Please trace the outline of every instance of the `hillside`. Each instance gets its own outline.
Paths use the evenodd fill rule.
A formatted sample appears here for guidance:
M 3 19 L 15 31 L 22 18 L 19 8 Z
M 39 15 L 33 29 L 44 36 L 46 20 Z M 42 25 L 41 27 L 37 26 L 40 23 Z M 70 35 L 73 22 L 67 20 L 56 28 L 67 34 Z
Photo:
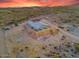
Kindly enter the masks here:
M 20 8 L 1 8 L 0 11 L 0 26 L 13 24 L 24 21 L 24 20 L 28 20 L 28 18 L 36 17 L 36 16 L 48 14 L 53 14 L 58 15 L 56 14 L 64 15 L 65 12 L 67 14 L 66 17 L 59 16 L 60 19 L 64 22 L 70 22 L 68 21 L 79 23 L 78 18 L 79 20 L 79 7 L 78 9 L 79 6 L 68 6 L 66 7 L 28 7 L 24 8 L 26 7 Z M 74 22 L 74 20 L 75 20 L 75 21 Z

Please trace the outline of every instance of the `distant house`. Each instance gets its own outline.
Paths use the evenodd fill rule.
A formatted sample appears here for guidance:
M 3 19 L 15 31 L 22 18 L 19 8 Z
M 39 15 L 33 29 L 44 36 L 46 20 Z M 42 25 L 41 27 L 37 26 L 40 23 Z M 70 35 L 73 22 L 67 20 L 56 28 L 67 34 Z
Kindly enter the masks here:
M 48 24 L 44 23 L 39 20 L 40 21 L 35 20 L 37 21 L 33 20 L 28 20 L 25 26 L 27 31 L 29 35 L 30 36 L 34 39 L 43 39 L 48 37 L 51 36 L 52 33 L 50 33 L 54 31 L 52 30 L 54 29 L 55 32 L 55 29 L 49 26 Z

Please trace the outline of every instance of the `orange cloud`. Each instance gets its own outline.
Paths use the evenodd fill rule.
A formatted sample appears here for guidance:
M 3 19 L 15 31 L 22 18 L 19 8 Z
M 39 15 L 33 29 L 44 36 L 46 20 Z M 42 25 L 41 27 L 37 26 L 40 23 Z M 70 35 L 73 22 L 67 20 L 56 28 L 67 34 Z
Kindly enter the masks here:
M 77 3 L 78 5 L 79 1 L 79 0 L 0 0 L 0 7 L 24 7 L 37 6 L 62 6 L 67 5 L 76 4 Z

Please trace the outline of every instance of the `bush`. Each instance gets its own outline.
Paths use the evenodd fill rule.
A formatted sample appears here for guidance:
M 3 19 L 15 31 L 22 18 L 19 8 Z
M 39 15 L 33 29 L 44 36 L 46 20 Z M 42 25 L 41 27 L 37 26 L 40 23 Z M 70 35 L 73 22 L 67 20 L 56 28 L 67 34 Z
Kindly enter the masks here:
M 74 45 L 76 50 L 77 50 L 78 53 L 79 51 L 79 43 L 75 43 Z

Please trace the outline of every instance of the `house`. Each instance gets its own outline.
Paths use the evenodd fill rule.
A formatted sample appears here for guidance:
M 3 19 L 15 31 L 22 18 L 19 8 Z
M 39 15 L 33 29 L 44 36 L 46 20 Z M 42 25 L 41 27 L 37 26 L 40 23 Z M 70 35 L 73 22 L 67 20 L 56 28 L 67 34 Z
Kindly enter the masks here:
M 44 39 L 45 37 L 45 39 L 49 37 L 49 35 L 50 37 L 53 31 L 53 29 L 54 29 L 55 32 L 55 29 L 53 28 L 49 26 L 51 25 L 47 25 L 49 24 L 43 22 L 39 20 L 40 21 L 34 20 L 28 20 L 25 26 L 29 36 L 33 38 L 34 39 Z

